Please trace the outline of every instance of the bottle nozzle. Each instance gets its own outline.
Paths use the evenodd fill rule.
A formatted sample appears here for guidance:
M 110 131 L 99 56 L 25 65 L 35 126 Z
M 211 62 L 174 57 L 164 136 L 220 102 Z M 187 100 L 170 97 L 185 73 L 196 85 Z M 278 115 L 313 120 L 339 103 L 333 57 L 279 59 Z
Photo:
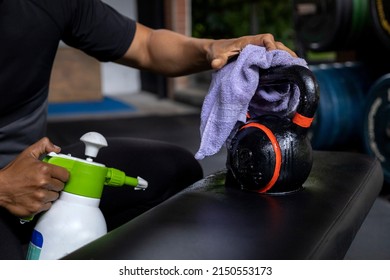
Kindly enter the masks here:
M 148 186 L 148 182 L 144 179 L 138 176 L 137 179 L 138 179 L 138 183 L 136 187 L 135 186 L 135 190 L 145 190 Z
M 135 190 L 143 190 L 147 188 L 148 186 L 148 182 L 142 178 L 141 177 L 133 178 L 135 177 L 126 176 L 124 172 L 120 170 L 113 168 L 108 168 L 107 174 L 106 177 L 105 185 L 112 186 L 121 186 L 126 185 L 135 187 Z

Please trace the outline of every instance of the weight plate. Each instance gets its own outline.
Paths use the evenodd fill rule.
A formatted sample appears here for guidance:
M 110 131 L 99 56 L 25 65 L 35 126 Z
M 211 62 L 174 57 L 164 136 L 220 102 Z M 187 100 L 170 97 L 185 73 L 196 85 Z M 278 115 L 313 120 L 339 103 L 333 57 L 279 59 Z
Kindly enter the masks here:
M 363 109 L 364 99 L 366 87 L 365 85 L 366 81 L 362 66 L 357 64 L 346 64 L 334 63 L 311 67 L 311 69 L 316 77 L 320 88 L 320 102 L 310 133 L 310 137 L 313 148 L 322 150 L 339 148 L 350 144 L 352 138 L 360 137 L 359 133 L 362 121 L 361 113 Z
M 337 117 L 335 111 L 333 108 L 333 102 L 330 94 L 327 94 L 332 91 L 331 84 L 328 76 L 325 72 L 327 67 L 326 65 L 317 65 L 315 66 L 310 66 L 310 68 L 316 78 L 318 84 L 320 89 L 320 99 L 318 107 L 312 125 L 309 130 L 308 136 L 310 139 L 313 149 L 317 149 L 320 150 L 332 146 L 337 136 L 333 127 L 334 121 Z
M 368 154 L 375 156 L 381 163 L 384 171 L 384 175 L 386 182 L 390 182 L 390 74 L 386 74 L 377 80 L 371 88 L 367 97 L 367 101 L 365 111 L 365 115 L 363 131 L 365 148 Z
M 362 37 L 362 32 L 365 32 L 367 25 L 368 27 L 368 22 L 370 11 L 369 5 L 370 6 L 369 0 L 352 0 L 352 5 L 351 28 L 347 41 L 346 39 L 346 42 L 348 47 L 354 47 L 358 38 Z
M 371 12 L 374 29 L 379 37 L 380 39 L 386 47 L 386 48 L 390 48 L 390 1 L 380 0 L 371 0 Z
M 317 51 L 331 51 L 339 49 L 344 49 L 346 41 L 351 28 L 352 10 L 353 0 L 345 0 L 341 1 L 337 0 L 295 0 L 293 3 L 294 24 L 298 39 L 306 49 Z

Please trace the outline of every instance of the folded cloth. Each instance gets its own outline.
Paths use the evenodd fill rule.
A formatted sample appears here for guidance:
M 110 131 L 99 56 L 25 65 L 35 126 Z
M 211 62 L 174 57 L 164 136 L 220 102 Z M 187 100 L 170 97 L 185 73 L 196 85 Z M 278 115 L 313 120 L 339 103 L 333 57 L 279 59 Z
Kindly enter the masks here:
M 281 116 L 287 116 L 291 114 L 295 111 L 299 101 L 299 88 L 295 85 L 265 86 L 259 86 L 260 76 L 260 70 L 276 66 L 300 65 L 307 67 L 307 63 L 304 59 L 292 57 L 288 52 L 280 50 L 267 51 L 264 47 L 252 45 L 247 45 L 241 52 L 237 59 L 229 63 L 219 70 L 213 73 L 209 90 L 202 106 L 200 131 L 201 135 L 201 140 L 200 147 L 195 156 L 196 159 L 200 160 L 207 156 L 215 155 L 226 142 L 238 122 L 245 122 L 247 113 L 249 111 L 257 116 L 270 113 Z

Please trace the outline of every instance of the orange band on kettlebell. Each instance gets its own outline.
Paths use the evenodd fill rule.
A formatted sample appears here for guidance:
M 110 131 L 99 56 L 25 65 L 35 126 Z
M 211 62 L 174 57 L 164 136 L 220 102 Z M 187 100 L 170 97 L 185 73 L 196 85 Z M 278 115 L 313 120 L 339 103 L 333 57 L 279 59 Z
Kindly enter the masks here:
M 266 186 L 262 189 L 257 192 L 261 193 L 265 193 L 266 192 L 273 187 L 276 182 L 277 181 L 280 174 L 282 160 L 281 151 L 280 147 L 275 135 L 273 133 L 270 129 L 265 126 L 258 123 L 248 123 L 241 128 L 243 129 L 249 127 L 254 127 L 264 131 L 264 132 L 270 140 L 274 150 L 275 156 L 275 166 L 273 175 L 271 179 Z
M 312 118 L 306 117 L 298 113 L 296 113 L 293 118 L 292 121 L 292 122 L 301 127 L 308 128 L 310 127 L 312 123 L 314 118 Z

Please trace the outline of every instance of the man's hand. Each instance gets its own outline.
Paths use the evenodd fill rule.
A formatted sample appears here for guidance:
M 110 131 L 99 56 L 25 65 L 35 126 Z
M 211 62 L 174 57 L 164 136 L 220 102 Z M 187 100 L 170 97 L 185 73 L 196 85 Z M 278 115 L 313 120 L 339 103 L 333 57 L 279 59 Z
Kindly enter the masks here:
M 263 34 L 247 36 L 243 36 L 238 38 L 213 40 L 214 39 L 202 39 L 189 37 L 169 30 L 153 30 L 141 24 L 137 23 L 136 33 L 132 43 L 123 57 L 116 62 L 129 66 L 159 73 L 168 76 L 175 77 L 212 69 L 218 70 L 224 66 L 231 57 L 239 54 L 244 47 L 249 44 L 263 46 L 268 50 L 275 50 L 277 49 L 286 51 L 294 57 L 298 56 L 293 51 L 280 42 L 275 40 L 273 34 Z
M 65 183 L 69 177 L 69 173 L 65 168 L 42 162 L 40 159 L 41 156 L 51 152 L 60 153 L 60 148 L 52 144 L 48 138 L 42 138 L 42 139 L 26 149 L 13 161 L 0 171 L 0 206 L 5 208 L 14 215 L 20 217 L 27 217 L 32 216 L 40 212 L 48 210 L 51 206 L 53 201 L 57 200 L 59 196 L 59 192 L 63 189 Z
M 258 34 L 260 35 L 249 36 L 245 36 L 233 39 L 224 39 L 212 41 L 209 46 L 208 52 L 209 56 L 209 61 L 211 61 L 211 67 L 216 70 L 221 68 L 227 63 L 230 58 L 239 54 L 243 48 L 249 44 L 261 46 L 265 47 L 268 51 L 277 49 L 285 51 L 289 53 L 292 57 L 297 57 L 296 53 L 287 47 L 282 43 L 275 40 L 272 34 Z

